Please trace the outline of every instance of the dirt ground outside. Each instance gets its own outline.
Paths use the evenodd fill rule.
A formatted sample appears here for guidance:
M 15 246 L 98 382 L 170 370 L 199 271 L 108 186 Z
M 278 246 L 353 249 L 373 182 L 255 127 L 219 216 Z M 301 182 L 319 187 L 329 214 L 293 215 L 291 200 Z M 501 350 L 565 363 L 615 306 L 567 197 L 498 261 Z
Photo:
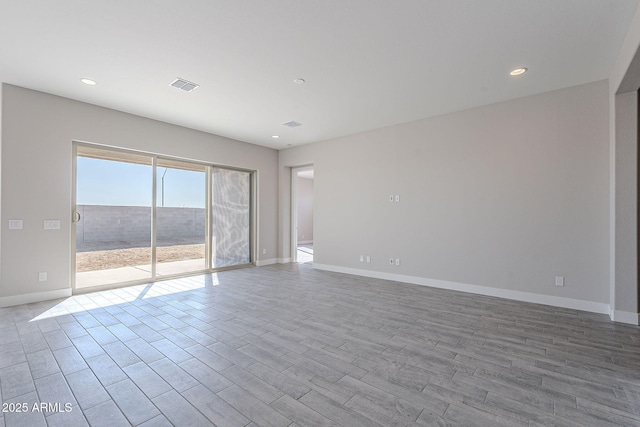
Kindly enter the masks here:
M 130 248 L 81 252 L 76 253 L 76 271 L 81 272 L 102 270 L 130 266 L 147 265 L 151 263 L 151 248 L 147 247 L 145 248 Z M 205 256 L 205 244 L 193 244 L 187 245 L 161 246 L 157 248 L 156 254 L 158 263 L 176 261 L 203 259 Z

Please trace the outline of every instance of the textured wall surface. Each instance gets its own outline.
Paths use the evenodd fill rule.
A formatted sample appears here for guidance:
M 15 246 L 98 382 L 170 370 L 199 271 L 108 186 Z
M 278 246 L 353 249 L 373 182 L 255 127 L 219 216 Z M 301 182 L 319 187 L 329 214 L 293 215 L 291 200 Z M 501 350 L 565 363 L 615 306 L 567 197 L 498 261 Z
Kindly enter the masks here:
M 298 243 L 309 242 L 313 242 L 313 179 L 301 178 L 299 176 L 297 186 L 297 221 L 298 233 L 297 237 Z
M 291 148 L 280 151 L 280 213 L 283 251 L 289 256 L 291 167 L 314 164 L 314 264 L 431 279 L 602 303 L 609 302 L 609 155 L 608 86 L 606 80 L 335 139 Z M 555 287 L 555 276 L 565 277 L 565 287 Z M 371 263 L 360 263 L 360 255 L 371 256 Z M 390 258 L 401 259 L 400 265 L 389 265 Z M 389 202 L 389 195 L 399 195 L 399 202 Z
M 138 206 L 113 206 L 91 205 L 78 205 L 77 209 L 81 216 L 81 220 L 76 224 L 76 243 L 80 249 L 83 244 L 91 244 L 94 249 L 98 248 L 94 244 L 105 242 L 150 242 L 151 230 L 151 208 Z M 203 243 L 205 236 L 205 208 L 200 208 L 157 207 L 157 240 L 159 244 L 166 242 Z

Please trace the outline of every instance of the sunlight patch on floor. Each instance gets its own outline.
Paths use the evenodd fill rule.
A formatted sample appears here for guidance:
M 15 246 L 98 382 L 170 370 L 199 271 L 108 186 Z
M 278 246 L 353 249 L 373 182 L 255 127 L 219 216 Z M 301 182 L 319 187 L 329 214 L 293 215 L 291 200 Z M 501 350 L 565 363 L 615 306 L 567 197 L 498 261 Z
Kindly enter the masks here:
M 120 304 L 130 303 L 136 300 L 164 296 L 211 286 L 216 286 L 220 284 L 217 273 L 209 274 L 131 286 L 115 289 L 95 292 L 73 296 L 62 300 L 34 317 L 29 321 L 35 321 L 107 307 Z

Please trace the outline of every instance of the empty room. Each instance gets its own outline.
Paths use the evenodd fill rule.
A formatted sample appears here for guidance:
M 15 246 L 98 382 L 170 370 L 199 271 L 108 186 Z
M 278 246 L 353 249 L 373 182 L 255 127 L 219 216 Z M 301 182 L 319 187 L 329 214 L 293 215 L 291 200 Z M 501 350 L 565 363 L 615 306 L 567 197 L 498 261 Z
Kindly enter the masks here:
M 1 1 L 0 31 L 0 426 L 589 426 L 640 426 L 639 179 L 640 0 L 382 0 L 308 1 L 293 0 L 83 1 Z

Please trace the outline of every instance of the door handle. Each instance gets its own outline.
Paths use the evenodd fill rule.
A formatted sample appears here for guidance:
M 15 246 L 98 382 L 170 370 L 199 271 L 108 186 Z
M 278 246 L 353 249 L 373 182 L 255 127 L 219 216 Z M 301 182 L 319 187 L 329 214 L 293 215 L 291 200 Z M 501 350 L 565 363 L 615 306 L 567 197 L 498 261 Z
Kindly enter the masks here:
M 75 223 L 80 221 L 81 219 L 81 215 L 78 211 L 74 211 L 73 216 L 72 222 L 74 222 Z

